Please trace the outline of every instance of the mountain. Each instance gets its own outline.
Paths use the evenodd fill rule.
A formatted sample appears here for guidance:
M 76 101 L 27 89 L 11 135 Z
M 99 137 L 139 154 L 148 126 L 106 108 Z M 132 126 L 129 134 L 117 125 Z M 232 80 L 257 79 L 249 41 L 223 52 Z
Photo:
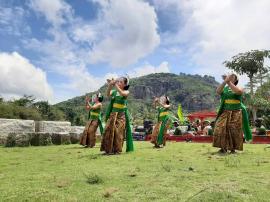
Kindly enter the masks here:
M 176 116 L 177 106 L 181 103 L 184 112 L 189 112 L 205 110 L 215 110 L 218 105 L 218 98 L 215 93 L 216 87 L 218 86 L 218 82 L 213 77 L 209 76 L 192 75 L 181 73 L 178 75 L 170 73 L 158 73 L 130 79 L 130 95 L 128 99 L 128 106 L 135 123 L 141 124 L 143 119 L 150 119 L 154 120 L 156 116 L 156 113 L 152 106 L 153 97 L 165 95 L 169 96 L 172 107 L 172 111 Z M 73 98 L 55 105 L 58 108 L 64 111 L 73 124 L 82 125 L 86 122 L 87 113 L 85 110 L 85 96 L 87 95 L 91 97 L 94 92 L 85 95 Z M 105 95 L 107 86 L 103 85 L 98 91 Z M 109 98 L 105 98 L 103 112 L 104 113 L 109 102 Z

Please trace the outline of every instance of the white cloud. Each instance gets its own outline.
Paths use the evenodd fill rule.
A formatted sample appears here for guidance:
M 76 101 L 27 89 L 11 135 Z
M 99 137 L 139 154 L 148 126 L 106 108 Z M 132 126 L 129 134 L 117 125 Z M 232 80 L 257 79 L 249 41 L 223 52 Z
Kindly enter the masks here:
M 135 63 L 139 59 L 144 57 L 150 53 L 159 45 L 160 39 L 159 35 L 157 32 L 157 17 L 154 8 L 145 2 L 137 0 L 120 0 L 116 1 L 101 1 L 102 13 L 96 25 L 98 31 L 101 36 L 99 40 L 93 44 L 93 50 L 90 54 L 91 61 L 94 63 L 101 62 L 107 62 L 116 67 L 123 67 Z
M 234 55 L 240 52 L 248 51 L 252 49 L 269 49 L 270 45 L 269 35 L 270 31 L 269 20 L 270 1 L 266 0 L 252 0 L 248 1 L 242 0 L 237 1 L 231 0 L 218 1 L 212 0 L 154 0 L 156 9 L 161 9 L 172 8 L 168 5 L 173 5 L 174 9 L 178 9 L 179 16 L 176 16 L 176 18 L 182 17 L 182 22 L 178 24 L 178 31 L 174 33 L 163 32 L 162 37 L 167 39 L 162 40 L 163 45 L 168 45 L 177 44 L 183 47 L 183 51 L 189 56 L 190 60 L 196 64 L 196 68 L 193 73 L 210 74 L 220 78 L 220 75 L 227 71 L 222 62 L 229 59 Z M 170 12 L 168 9 L 166 12 Z
M 32 64 L 25 58 L 16 52 L 10 53 L 6 53 L 2 52 L 0 55 L 0 93 L 4 98 L 16 97 L 21 96 L 25 94 L 29 95 L 33 95 L 39 99 L 52 101 L 53 97 L 53 92 L 50 86 L 47 81 L 46 73 L 39 68 L 36 67 Z
M 19 7 L 8 8 L 0 6 L 0 32 L 11 35 L 20 36 L 23 34 L 27 34 L 31 33 L 31 29 L 25 22 L 25 17 L 27 14 L 27 13 L 23 8 Z
M 131 78 L 136 77 L 138 77 L 154 73 L 169 73 L 170 71 L 169 65 L 167 61 L 165 61 L 160 64 L 160 65 L 156 67 L 152 65 L 148 64 L 144 65 L 145 66 L 138 67 L 128 73 L 128 74 Z
M 72 14 L 72 10 L 69 4 L 68 4 L 63 0 L 55 0 L 51 1 L 45 0 L 31 0 L 30 2 L 30 6 L 36 11 L 44 15 L 48 22 L 52 23 L 54 26 L 58 26 L 65 23 L 66 21 L 70 19 Z
M 41 65 L 56 73 L 65 77 L 66 81 L 58 85 L 54 86 L 58 92 L 61 91 L 63 99 L 76 95 L 96 90 L 105 83 L 106 78 L 119 76 L 114 73 L 109 73 L 103 76 L 97 77 L 93 76 L 90 72 L 91 64 L 103 62 L 116 66 L 123 66 L 134 63 L 141 58 L 152 52 L 159 43 L 159 36 L 157 32 L 157 28 L 156 15 L 154 9 L 149 4 L 139 0 L 117 1 L 98 1 L 102 9 L 99 12 L 99 17 L 95 20 L 88 22 L 75 15 L 70 5 L 62 0 L 58 0 L 53 2 L 32 0 L 30 6 L 39 16 L 44 16 L 51 26 L 47 32 L 52 38 L 50 39 L 39 40 L 35 38 L 24 40 L 24 44 L 26 48 L 39 52 L 42 56 L 38 62 Z M 62 93 L 69 89 L 70 93 Z
M 87 41 L 91 43 L 97 36 L 97 34 L 93 26 L 85 24 L 84 25 L 75 27 L 73 31 L 73 33 L 72 37 L 73 37 L 75 41 L 80 41 L 84 42 Z

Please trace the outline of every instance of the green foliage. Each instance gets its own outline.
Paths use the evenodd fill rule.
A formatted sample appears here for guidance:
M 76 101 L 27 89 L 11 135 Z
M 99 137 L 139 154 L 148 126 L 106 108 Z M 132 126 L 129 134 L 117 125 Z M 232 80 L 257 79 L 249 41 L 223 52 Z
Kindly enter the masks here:
M 270 109 L 267 114 L 262 116 L 263 120 L 263 126 L 264 126 L 268 129 L 270 130 Z
M 264 66 L 264 59 L 270 56 L 270 51 L 266 50 L 254 50 L 243 53 L 239 53 L 238 55 L 234 56 L 233 56 L 231 61 L 226 61 L 224 62 L 225 66 L 235 71 L 240 74 L 246 74 L 249 78 L 253 78 L 254 76 L 255 75 L 260 72 L 263 73 L 263 72 L 267 72 L 267 68 L 265 67 Z
M 30 134 L 26 133 L 19 133 L 21 134 L 16 134 L 15 139 L 15 146 L 22 147 L 26 147 L 30 146 L 30 141 L 31 137 Z
M 5 147 L 15 147 L 16 143 L 16 134 L 15 133 L 12 133 L 8 134 L 6 141 Z
M 57 107 L 49 105 L 47 101 L 43 101 L 35 102 L 35 98 L 32 97 L 34 96 L 26 96 L 25 94 L 25 96 L 17 100 L 10 101 L 6 101 L 2 100 L 0 103 L 0 118 L 21 119 L 26 119 L 39 121 L 40 120 L 47 120 L 54 121 L 58 120 L 61 121 L 66 119 L 64 112 L 57 108 Z
M 33 146 L 47 146 L 52 144 L 52 139 L 50 134 L 48 133 L 32 133 L 31 135 L 30 144 Z
M 264 63 L 266 58 L 270 58 L 270 51 L 268 50 L 252 50 L 244 53 L 240 53 L 234 56 L 233 56 L 231 61 L 226 61 L 224 62 L 225 66 L 231 69 L 240 74 L 246 74 L 249 78 L 249 83 L 251 99 L 250 106 L 252 112 L 253 120 L 254 121 L 257 117 L 257 106 L 261 104 L 262 104 L 263 100 L 261 99 L 253 100 L 254 96 L 254 89 L 256 85 L 257 81 L 258 82 L 262 85 L 264 75 L 268 73 L 269 69 L 268 68 L 270 67 L 266 67 Z M 259 76 L 259 80 L 254 78 Z
M 30 106 L 34 103 L 35 99 L 33 95 L 24 95 L 23 97 L 17 100 L 14 100 L 13 103 L 18 106 L 25 107 Z
M 0 118 L 26 119 L 37 120 L 41 120 L 42 118 L 42 117 L 35 108 L 19 106 L 9 102 L 5 103 L 4 101 L 4 103 L 0 103 Z
M 85 174 L 85 176 L 87 183 L 92 185 L 95 184 L 99 184 L 103 183 L 103 179 L 98 175 L 97 174 L 89 173 L 90 174 Z

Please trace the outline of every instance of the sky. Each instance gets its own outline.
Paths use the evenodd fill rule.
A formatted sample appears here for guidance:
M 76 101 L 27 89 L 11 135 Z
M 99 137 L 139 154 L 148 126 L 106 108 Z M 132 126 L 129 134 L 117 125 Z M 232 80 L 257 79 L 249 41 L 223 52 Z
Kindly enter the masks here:
M 104 84 L 106 79 L 126 75 L 132 78 L 152 73 L 167 72 L 178 74 L 181 72 L 189 74 L 211 75 L 221 82 L 221 75 L 230 71 L 222 63 L 238 53 L 256 49 L 269 49 L 270 45 L 270 0 L 264 0 L 134 0 L 0 0 L 0 95 L 6 99 L 13 99 L 25 95 L 33 95 L 39 100 L 47 100 L 53 104 L 96 90 Z M 241 77 L 242 85 L 247 81 L 247 77 Z

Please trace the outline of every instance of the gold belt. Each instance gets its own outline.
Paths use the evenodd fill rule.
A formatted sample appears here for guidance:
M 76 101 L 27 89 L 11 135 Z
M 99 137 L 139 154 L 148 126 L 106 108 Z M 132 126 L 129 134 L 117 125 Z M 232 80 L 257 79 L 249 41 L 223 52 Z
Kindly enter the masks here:
M 99 116 L 99 113 L 93 112 L 91 112 L 91 116 Z
M 161 112 L 159 115 L 159 117 L 161 117 L 169 114 L 169 112 Z
M 123 104 L 114 103 L 113 106 L 113 108 L 121 109 L 125 109 L 123 108 L 127 107 Z
M 225 104 L 240 104 L 240 100 L 228 99 L 226 101 L 225 99 Z

